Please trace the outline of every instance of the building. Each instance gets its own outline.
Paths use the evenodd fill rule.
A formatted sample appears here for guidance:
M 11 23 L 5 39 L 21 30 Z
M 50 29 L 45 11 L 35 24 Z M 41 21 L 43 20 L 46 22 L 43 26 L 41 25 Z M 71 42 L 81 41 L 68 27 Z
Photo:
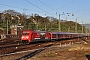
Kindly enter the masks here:
M 23 28 L 23 26 L 19 25 L 13 25 L 9 27 L 11 28 L 11 34 L 14 35 L 21 35 Z

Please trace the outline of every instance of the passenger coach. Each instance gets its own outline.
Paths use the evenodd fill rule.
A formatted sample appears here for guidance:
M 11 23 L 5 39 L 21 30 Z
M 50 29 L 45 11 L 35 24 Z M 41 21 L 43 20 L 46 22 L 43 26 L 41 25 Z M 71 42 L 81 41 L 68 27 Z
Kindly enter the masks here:
M 66 39 L 75 38 L 79 37 L 83 37 L 85 35 L 78 33 L 74 33 L 62 32 L 47 32 L 45 35 L 45 39 L 53 40 Z

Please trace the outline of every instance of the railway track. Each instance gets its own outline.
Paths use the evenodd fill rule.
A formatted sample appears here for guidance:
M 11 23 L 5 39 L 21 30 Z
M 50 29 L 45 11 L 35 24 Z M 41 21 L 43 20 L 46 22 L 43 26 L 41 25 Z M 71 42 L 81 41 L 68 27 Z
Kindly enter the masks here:
M 19 40 L 11 40 L 7 39 L 9 40 L 1 40 L 0 42 L 0 46 L 5 45 L 14 44 L 21 43 L 21 41 Z
M 24 45 L 12 46 L 8 46 L 10 47 L 0 49 L 0 55 L 12 53 L 20 51 L 24 51 L 29 50 L 41 48 L 47 45 L 44 44 L 44 45 L 41 43 L 37 43 L 39 44 L 32 44 L 28 45 L 30 44 Z
M 17 53 L 15 52 L 25 51 L 29 51 L 37 49 L 49 47 L 54 46 L 59 46 L 69 44 L 73 44 L 73 43 L 82 41 L 81 37 L 80 39 L 76 39 L 66 40 L 59 41 L 47 42 L 42 42 L 44 43 L 40 42 L 42 43 L 32 44 L 25 44 L 27 45 L 22 44 L 18 44 L 14 45 L 16 44 L 6 45 L 5 45 L 1 47 L 0 45 L 0 56 L 1 56 Z

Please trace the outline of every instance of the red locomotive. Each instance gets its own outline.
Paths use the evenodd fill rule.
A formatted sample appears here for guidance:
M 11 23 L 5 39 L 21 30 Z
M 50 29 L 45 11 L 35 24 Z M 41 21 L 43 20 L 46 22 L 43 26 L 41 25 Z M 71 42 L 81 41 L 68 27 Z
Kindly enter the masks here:
M 50 41 L 54 40 L 67 39 L 81 37 L 83 37 L 83 34 L 78 33 L 74 33 L 62 32 L 52 32 L 38 31 L 28 30 L 24 30 L 22 33 L 22 34 L 21 38 L 22 42 L 30 42 L 28 43 L 32 42 L 43 41 Z
M 25 30 L 22 32 L 21 41 L 24 42 L 29 42 L 30 43 L 31 42 L 42 41 L 43 38 L 44 40 L 44 36 L 45 32 L 43 31 L 37 31 L 29 30 Z

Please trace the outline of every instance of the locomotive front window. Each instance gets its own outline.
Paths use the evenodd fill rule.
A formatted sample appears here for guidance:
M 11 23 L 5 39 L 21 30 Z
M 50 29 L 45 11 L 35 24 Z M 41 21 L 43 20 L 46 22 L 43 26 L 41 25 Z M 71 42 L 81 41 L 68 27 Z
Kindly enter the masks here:
M 23 33 L 23 35 L 29 35 L 29 33 Z

